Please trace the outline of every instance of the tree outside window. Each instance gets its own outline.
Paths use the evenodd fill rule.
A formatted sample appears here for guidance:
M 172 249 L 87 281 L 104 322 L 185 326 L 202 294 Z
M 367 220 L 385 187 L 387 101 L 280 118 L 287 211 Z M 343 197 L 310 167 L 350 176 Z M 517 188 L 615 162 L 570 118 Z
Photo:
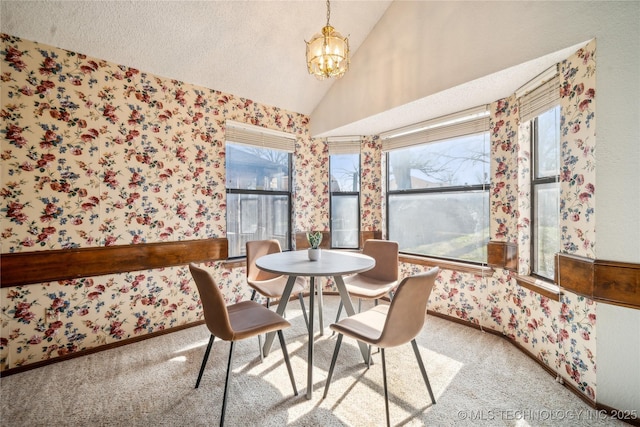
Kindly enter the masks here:
M 278 239 L 283 249 L 291 248 L 290 207 L 291 203 L 290 184 L 291 154 L 285 151 L 255 147 L 249 145 L 226 142 L 227 232 L 230 258 L 245 255 L 245 245 L 248 240 Z
M 388 215 L 389 239 L 398 241 L 402 252 L 458 260 L 481 263 L 486 262 L 486 249 L 489 233 L 489 174 L 489 136 L 487 131 L 393 150 L 388 153 Z

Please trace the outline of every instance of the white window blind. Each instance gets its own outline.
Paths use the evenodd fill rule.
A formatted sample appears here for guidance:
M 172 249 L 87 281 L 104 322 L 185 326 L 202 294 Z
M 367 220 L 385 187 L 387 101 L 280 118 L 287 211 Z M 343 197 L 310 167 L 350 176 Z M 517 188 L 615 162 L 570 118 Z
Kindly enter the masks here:
M 489 127 L 489 113 L 486 105 L 453 114 L 430 120 L 381 134 L 383 152 L 421 144 L 488 131 Z
M 280 150 L 292 153 L 295 151 L 295 135 L 284 132 L 238 122 L 227 120 L 225 124 L 226 128 L 225 139 L 230 142 L 260 147 Z
M 560 101 L 560 77 L 558 71 L 558 65 L 556 64 L 516 91 L 516 97 L 518 98 L 520 121 L 525 122 L 529 121 L 546 111 L 558 105 Z
M 328 145 L 329 155 L 348 154 L 359 154 L 361 147 L 361 137 L 337 137 L 333 138 L 327 138 Z

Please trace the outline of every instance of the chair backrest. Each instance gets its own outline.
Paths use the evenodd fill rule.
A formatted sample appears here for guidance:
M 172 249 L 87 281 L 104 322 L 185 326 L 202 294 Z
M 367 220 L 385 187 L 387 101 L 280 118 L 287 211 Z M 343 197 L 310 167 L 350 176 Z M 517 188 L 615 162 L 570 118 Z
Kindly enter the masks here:
M 404 344 L 415 338 L 420 332 L 424 325 L 428 300 L 439 271 L 439 267 L 434 267 L 426 272 L 412 276 L 404 278 L 398 286 L 390 305 L 384 327 L 378 343 L 382 347 L 392 347 Z
M 210 332 L 219 339 L 226 340 L 233 340 L 234 334 L 229 318 L 226 303 L 221 292 L 215 282 L 211 274 L 207 271 L 190 262 L 189 268 L 198 290 L 202 304 L 206 324 Z
M 371 278 L 388 282 L 392 282 L 398 280 L 399 274 L 399 247 L 397 242 L 377 239 L 369 239 L 364 242 L 362 253 L 375 259 L 376 264 L 374 268 L 358 274 Z
M 281 247 L 279 241 L 275 239 L 271 239 L 267 240 L 262 240 L 250 241 L 246 243 L 246 275 L 248 281 L 259 281 L 272 279 L 281 276 L 277 274 L 264 271 L 260 269 L 256 266 L 256 260 L 262 256 L 273 253 L 281 252 Z

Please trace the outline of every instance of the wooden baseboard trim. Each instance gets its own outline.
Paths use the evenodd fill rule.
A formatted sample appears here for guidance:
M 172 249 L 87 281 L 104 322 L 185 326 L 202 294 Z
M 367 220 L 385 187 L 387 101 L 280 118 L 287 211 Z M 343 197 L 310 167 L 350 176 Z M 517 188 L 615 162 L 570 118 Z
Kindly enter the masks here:
M 121 341 L 111 343 L 83 350 L 46 360 L 40 361 L 17 367 L 8 369 L 0 372 L 0 377 L 4 377 L 61 362 L 96 353 L 139 342 L 152 338 L 179 331 L 204 324 L 204 320 L 193 322 L 163 330 L 157 331 L 141 336 L 128 338 Z
M 440 313 L 428 310 L 426 314 L 469 327 L 498 336 L 506 340 L 535 362 L 554 378 L 558 378 L 558 373 L 535 357 L 523 346 L 509 337 L 498 331 L 492 329 L 484 328 L 479 325 Z M 562 385 L 568 389 L 583 401 L 589 406 L 597 410 L 601 410 L 606 411 L 608 415 L 632 425 L 636 425 L 640 426 L 640 416 L 634 419 L 632 413 L 625 417 L 625 412 L 599 403 L 590 399 L 577 388 L 563 379 Z
M 629 412 L 631 411 L 622 411 L 609 406 L 601 404 L 597 404 L 596 407 L 597 410 L 606 412 L 609 416 L 613 418 L 626 423 L 630 425 L 640 426 L 640 414 L 634 413 Z
M 557 372 L 547 365 L 543 363 L 537 358 L 532 355 L 526 348 L 519 343 L 505 335 L 501 335 L 518 349 L 544 369 L 553 377 L 562 379 L 561 384 L 582 400 L 588 405 L 596 410 L 596 402 L 592 400 L 577 388 L 571 384 L 565 381 Z
M 502 333 L 489 328 L 485 328 L 480 325 L 454 317 L 444 314 L 430 310 L 427 310 L 427 314 L 436 317 L 455 323 L 482 331 L 488 333 L 501 337 L 503 337 Z

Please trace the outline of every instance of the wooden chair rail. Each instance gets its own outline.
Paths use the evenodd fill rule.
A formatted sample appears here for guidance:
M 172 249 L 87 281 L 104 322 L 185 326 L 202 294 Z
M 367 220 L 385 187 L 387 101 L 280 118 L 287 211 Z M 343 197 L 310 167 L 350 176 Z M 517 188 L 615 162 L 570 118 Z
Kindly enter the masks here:
M 566 254 L 557 254 L 557 283 L 563 288 L 600 302 L 623 306 L 631 308 L 640 309 L 640 264 L 592 259 Z
M 191 262 L 201 262 L 227 259 L 228 253 L 228 242 L 226 238 L 207 239 L 171 242 L 146 243 L 126 245 L 41 251 L 3 254 L 0 256 L 1 270 L 0 283 L 1 287 L 20 286 L 37 283 L 68 280 L 79 278 L 144 270 L 187 264 Z
M 556 253 L 556 276 L 554 282 L 562 288 L 600 302 L 632 308 L 640 309 L 640 264 L 586 258 L 568 254 Z M 488 246 L 488 265 L 497 268 L 502 268 L 518 272 L 518 259 L 517 244 L 506 242 L 489 241 Z M 558 300 L 559 295 L 555 293 L 548 293 L 542 288 L 538 286 L 528 286 L 527 282 L 534 282 L 530 278 L 518 276 L 518 283 L 535 291 L 553 299 Z
M 515 243 L 494 241 L 490 241 L 487 245 L 487 261 L 489 266 L 494 267 L 503 268 L 512 271 L 517 271 L 518 264 L 518 255 L 517 246 Z

